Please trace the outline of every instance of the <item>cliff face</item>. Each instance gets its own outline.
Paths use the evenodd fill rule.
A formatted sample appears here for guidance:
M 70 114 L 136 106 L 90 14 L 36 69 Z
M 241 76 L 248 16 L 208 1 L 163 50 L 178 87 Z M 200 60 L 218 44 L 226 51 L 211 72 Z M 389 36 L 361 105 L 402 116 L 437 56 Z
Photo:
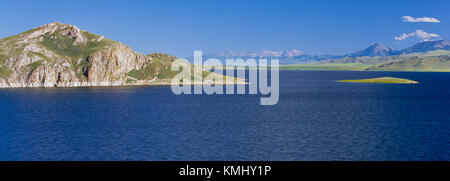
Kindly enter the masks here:
M 65 87 L 98 86 L 140 85 L 168 81 L 174 73 L 169 71 L 171 62 L 175 60 L 175 57 L 163 54 L 157 54 L 145 55 L 135 52 L 125 45 L 79 29 L 73 25 L 57 23 L 52 23 L 28 31 L 23 33 L 2 39 L 0 39 L 0 87 Z

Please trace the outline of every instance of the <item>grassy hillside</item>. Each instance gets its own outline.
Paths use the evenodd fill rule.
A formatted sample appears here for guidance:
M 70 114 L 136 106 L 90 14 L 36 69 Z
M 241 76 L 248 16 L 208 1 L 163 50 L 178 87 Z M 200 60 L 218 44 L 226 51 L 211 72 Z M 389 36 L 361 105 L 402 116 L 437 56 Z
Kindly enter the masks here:
M 446 58 L 448 59 L 430 58 L 432 59 L 422 60 L 409 60 L 398 62 L 389 63 L 384 65 L 379 65 L 381 66 L 367 68 L 366 70 L 390 71 L 433 71 L 446 72 L 450 72 L 450 65 L 448 57 Z
M 115 43 L 113 41 L 106 39 L 103 41 L 92 41 L 101 36 L 86 32 L 82 32 L 83 36 L 87 38 L 87 42 L 82 44 L 74 45 L 74 39 L 60 33 L 65 30 L 59 30 L 52 34 L 45 34 L 43 37 L 43 41 L 38 43 L 41 45 L 49 50 L 50 50 L 61 56 L 71 57 L 70 58 L 75 61 L 80 58 L 85 59 L 90 55 L 95 52 L 104 48 L 108 45 Z
M 170 68 L 172 62 L 177 59 L 176 57 L 161 53 L 153 53 L 146 56 L 153 58 L 152 59 L 152 63 L 139 70 L 135 69 L 134 69 L 127 73 L 127 75 L 133 79 L 142 80 L 148 79 L 152 79 L 157 76 L 158 78 L 163 79 L 171 78 L 175 76 L 178 72 L 175 71 L 171 71 Z M 130 80 L 128 81 L 132 81 L 134 80 Z

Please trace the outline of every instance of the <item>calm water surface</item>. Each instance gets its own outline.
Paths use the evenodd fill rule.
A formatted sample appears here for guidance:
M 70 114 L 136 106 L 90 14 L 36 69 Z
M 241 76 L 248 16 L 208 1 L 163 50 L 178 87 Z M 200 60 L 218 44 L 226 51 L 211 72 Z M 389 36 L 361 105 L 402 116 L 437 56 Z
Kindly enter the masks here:
M 367 72 L 284 71 L 280 71 L 280 100 L 277 106 L 259 106 L 260 95 L 191 95 L 175 96 L 168 87 L 79 88 L 47 89 L 0 89 L 0 160 L 450 160 L 450 73 Z M 338 83 L 338 79 L 372 78 L 381 76 L 389 76 L 413 79 L 422 83 L 414 85 Z

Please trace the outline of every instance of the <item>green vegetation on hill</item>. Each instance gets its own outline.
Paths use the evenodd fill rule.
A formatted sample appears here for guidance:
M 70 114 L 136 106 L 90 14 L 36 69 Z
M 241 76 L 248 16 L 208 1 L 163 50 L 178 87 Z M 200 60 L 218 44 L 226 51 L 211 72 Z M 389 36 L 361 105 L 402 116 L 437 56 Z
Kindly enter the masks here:
M 139 70 L 135 69 L 131 70 L 127 75 L 133 79 L 128 80 L 126 81 L 129 83 L 133 83 L 135 79 L 139 80 L 152 79 L 156 77 L 159 79 L 169 79 L 181 72 L 181 70 L 177 71 L 171 71 L 171 68 L 172 62 L 176 60 L 177 58 L 173 56 L 162 53 L 153 53 L 146 56 L 153 58 L 152 59 L 152 63 Z M 204 78 L 208 76 L 211 72 L 206 71 L 202 71 L 202 78 Z M 192 80 L 194 79 L 194 75 L 192 75 Z M 191 67 L 192 70 L 194 70 L 194 67 Z
M 106 38 L 101 41 L 95 41 L 95 39 L 102 37 L 85 31 L 80 32 L 87 40 L 87 42 L 74 45 L 75 39 L 61 33 L 66 29 L 62 29 L 58 30 L 51 34 L 45 34 L 43 37 L 43 41 L 38 43 L 42 46 L 60 56 L 65 57 L 70 63 L 72 68 L 76 73 L 77 77 L 81 79 L 85 79 L 84 73 L 80 71 L 80 67 L 87 67 L 91 64 L 87 60 L 89 56 L 98 51 L 105 49 L 109 45 L 111 45 L 115 42 Z M 42 55 L 37 55 L 46 60 L 50 59 Z M 81 59 L 81 61 L 78 60 Z
M 152 66 L 153 72 L 157 72 L 157 74 L 158 78 L 163 79 L 171 78 L 175 76 L 175 75 L 179 73 L 179 71 L 171 71 L 171 68 L 172 62 L 176 60 L 177 58 L 173 56 L 162 53 L 154 53 L 152 54 L 146 55 L 152 58 Z M 148 67 L 147 65 L 146 69 Z
M 134 79 L 128 78 L 127 77 L 126 83 L 129 84 L 134 83 L 136 81 Z
M 0 64 L 0 78 L 7 78 L 11 73 L 12 75 L 13 71 L 4 66 L 1 66 Z
M 10 57 L 18 56 L 19 54 L 23 52 L 23 47 L 24 49 L 25 44 L 18 44 L 20 38 L 22 38 L 32 33 L 38 29 L 39 28 L 36 28 L 29 30 L 16 35 L 15 35 L 0 39 L 0 54 L 5 54 L 2 56 L 0 56 L 0 61 L 2 61 Z
M 89 41 L 85 43 L 74 45 L 74 39 L 60 33 L 60 32 L 64 30 L 58 30 L 52 34 L 45 34 L 42 42 L 40 42 L 41 45 L 50 50 L 61 56 L 65 56 L 70 57 L 72 61 L 76 61 L 80 58 L 85 59 L 90 55 L 99 50 L 106 47 L 108 45 L 112 44 L 112 41 L 106 39 L 103 41 Z M 86 35 L 89 40 L 100 37 L 100 36 L 85 32 L 83 32 L 83 35 Z
M 360 83 L 390 83 L 407 84 L 415 84 L 419 82 L 407 79 L 400 78 L 386 77 L 379 77 L 381 78 L 364 79 L 346 80 L 340 80 L 337 82 L 343 82 Z
M 155 53 L 153 54 L 146 55 L 152 58 L 151 64 L 148 65 L 143 68 L 138 70 L 136 69 L 131 70 L 127 75 L 135 79 L 141 80 L 148 79 L 150 80 L 156 77 L 160 79 L 165 79 L 174 77 L 175 75 L 179 73 L 179 71 L 171 71 L 170 68 L 171 64 L 175 59 L 176 61 L 176 57 L 161 53 Z M 131 80 L 128 82 L 132 82 Z
M 390 63 L 382 65 L 375 67 L 371 67 L 366 70 L 369 70 L 390 71 L 432 71 L 449 72 L 450 70 L 450 64 L 449 60 L 445 59 L 435 58 L 430 58 L 426 60 L 409 60 L 397 62 Z
M 38 67 L 42 65 L 42 61 L 38 61 L 34 62 L 26 66 L 28 67 L 30 71 L 28 72 L 33 72 Z
M 1 54 L 0 55 L 0 63 L 3 63 L 1 62 L 5 60 L 9 57 L 7 55 Z
M 37 56 L 43 60 L 47 61 L 49 63 L 53 62 L 53 60 L 40 53 L 34 52 L 27 52 L 27 53 L 29 57 L 36 56 Z

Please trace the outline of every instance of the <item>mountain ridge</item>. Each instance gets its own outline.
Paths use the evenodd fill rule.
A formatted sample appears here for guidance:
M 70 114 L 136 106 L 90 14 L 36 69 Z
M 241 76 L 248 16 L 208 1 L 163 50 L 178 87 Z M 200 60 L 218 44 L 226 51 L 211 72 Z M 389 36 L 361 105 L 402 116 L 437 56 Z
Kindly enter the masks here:
M 401 50 L 399 54 L 406 54 L 422 52 L 430 51 L 435 50 L 450 50 L 450 40 L 445 40 L 446 39 L 442 40 L 426 41 L 418 43 L 410 47 Z
M 280 59 L 280 63 L 284 64 L 297 63 L 311 63 L 318 62 L 326 60 L 333 60 L 340 59 L 346 57 L 354 58 L 361 57 L 384 57 L 400 55 L 423 52 L 431 51 L 436 50 L 450 50 L 450 40 L 435 40 L 431 41 L 420 42 L 415 44 L 411 46 L 400 50 L 396 50 L 386 46 L 379 43 L 375 43 L 366 48 L 352 53 L 341 55 L 313 55 L 307 54 L 303 51 L 295 49 L 284 51 L 278 51 L 268 50 L 262 51 L 258 53 L 252 52 L 236 52 L 230 51 L 219 53 L 212 53 L 204 55 L 207 58 L 220 58 L 224 59 L 229 58 L 265 58 L 267 59 L 272 58 L 276 58 Z M 293 50 L 302 53 L 295 54 L 291 54 L 291 56 L 284 56 L 286 52 L 292 51 Z M 266 52 L 272 52 L 272 54 L 264 53 Z
M 358 51 L 357 52 L 345 55 L 345 56 L 354 57 L 368 56 L 372 57 L 379 56 L 389 56 L 394 55 L 396 51 L 388 47 L 378 43 L 376 43 L 372 45 L 365 49 Z

